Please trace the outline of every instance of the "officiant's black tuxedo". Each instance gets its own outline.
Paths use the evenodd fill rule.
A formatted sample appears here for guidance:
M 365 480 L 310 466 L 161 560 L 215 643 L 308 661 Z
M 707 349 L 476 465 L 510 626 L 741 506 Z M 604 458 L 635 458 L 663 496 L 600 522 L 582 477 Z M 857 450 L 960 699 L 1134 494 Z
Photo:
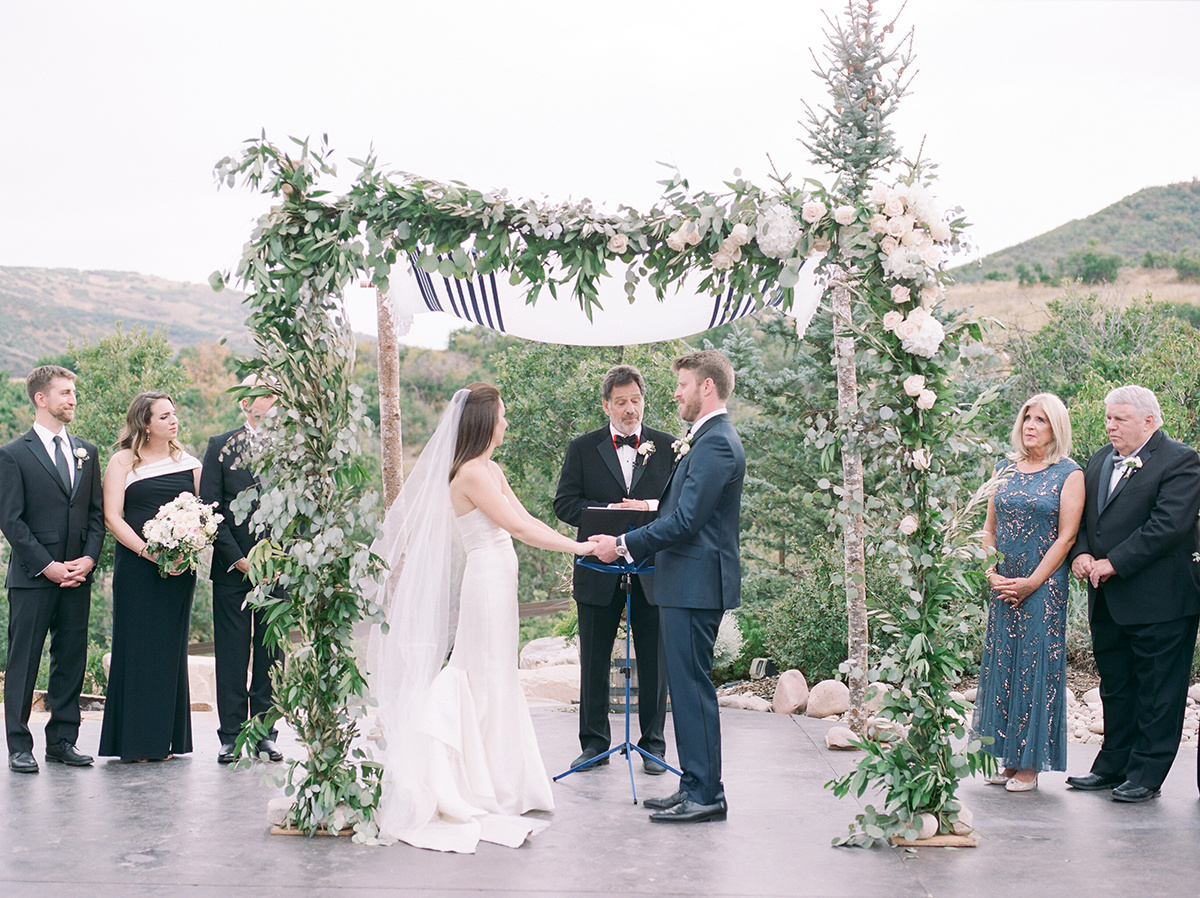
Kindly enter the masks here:
M 623 498 L 659 499 L 673 468 L 672 435 L 643 425 L 639 445 L 654 443 L 654 454 L 636 457 L 631 486 L 628 490 L 608 424 L 569 442 L 554 501 L 555 515 L 564 522 L 579 529 L 584 508 L 620 502 Z M 605 752 L 609 747 L 608 686 L 613 643 L 626 600 L 618 575 L 574 566 L 573 589 L 578 611 L 581 669 L 579 732 L 581 748 Z M 636 655 L 639 693 L 639 747 L 661 759 L 665 755 L 664 731 L 668 684 L 661 671 L 659 614 L 653 603 L 653 575 L 634 576 L 631 598 L 632 633 Z
M 679 461 L 664 492 L 657 521 L 628 533 L 625 545 L 635 562 L 655 554 L 655 601 L 659 607 L 678 756 L 683 775 L 679 786 L 695 804 L 710 805 L 723 798 L 719 712 L 711 675 L 714 645 L 724 611 L 740 605 L 740 504 L 745 471 L 745 455 L 739 438 L 726 412 L 706 420 L 693 436 L 689 450 Z
M 216 511 L 225 518 L 218 525 L 212 560 L 214 646 L 219 738 L 223 745 L 234 743 L 244 722 L 269 710 L 273 702 L 269 669 L 282 658 L 280 649 L 264 645 L 265 620 L 263 611 L 246 607 L 246 598 L 253 584 L 233 565 L 248 554 L 258 540 L 250 529 L 250 517 L 257 508 L 257 500 L 252 502 L 250 512 L 239 522 L 231 509 L 233 500 L 244 491 L 260 485 L 246 460 L 249 432 L 244 426 L 210 438 L 203 462 L 200 491 L 202 502 L 216 504 Z M 269 735 L 273 740 L 277 735 L 273 729 Z
M 1143 465 L 1122 478 L 1110 495 L 1108 487 L 1113 469 L 1113 447 L 1109 444 L 1092 456 L 1085 471 L 1086 497 L 1083 524 L 1070 554 L 1071 560 L 1083 553 L 1109 561 L 1117 573 L 1097 588 L 1089 586 L 1089 618 L 1104 710 L 1105 738 L 1091 770 L 1106 779 L 1126 780 L 1153 790 L 1162 784 L 1177 752 L 1186 708 L 1186 695 L 1200 612 L 1200 565 L 1192 557 L 1200 548 L 1200 459 L 1195 450 L 1156 431 L 1138 454 Z
M 78 587 L 59 587 L 40 573 L 53 562 L 64 562 L 88 556 L 98 561 L 105 535 L 98 453 L 94 445 L 71 434 L 67 463 L 75 468 L 73 486 L 68 489 L 34 429 L 0 449 L 0 527 L 11 548 L 6 584 L 9 597 L 9 640 L 4 689 L 7 743 L 10 752 L 32 751 L 33 741 L 28 725 L 39 662 L 48 632 L 50 636 L 50 664 L 47 701 L 51 716 L 46 728 L 47 744 L 76 743 L 80 724 L 79 698 L 85 673 L 92 574 Z M 74 453 L 81 448 L 88 454 L 81 462 Z

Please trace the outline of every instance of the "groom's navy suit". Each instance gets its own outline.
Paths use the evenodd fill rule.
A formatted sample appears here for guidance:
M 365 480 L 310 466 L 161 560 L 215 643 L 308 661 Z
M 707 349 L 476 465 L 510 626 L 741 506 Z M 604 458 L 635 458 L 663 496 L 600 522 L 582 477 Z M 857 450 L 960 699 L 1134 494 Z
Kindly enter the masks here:
M 740 507 L 746 460 L 741 442 L 725 412 L 705 421 L 692 437 L 690 447 L 677 464 L 659 505 L 659 519 L 626 535 L 625 546 L 635 561 L 655 554 L 655 601 L 659 608 L 665 661 L 671 698 L 678 757 L 683 774 L 680 787 L 694 803 L 710 806 L 723 796 L 719 715 L 716 693 L 711 678 L 714 644 L 724 611 L 740 605 L 741 572 L 739 551 Z
M 51 716 L 46 728 L 47 744 L 76 743 L 80 724 L 79 698 L 85 673 L 92 574 L 78 587 L 60 587 L 41 574 L 50 563 L 69 561 L 88 556 L 98 561 L 105 535 L 98 453 L 94 445 L 71 434 L 66 461 L 75 468 L 72 486 L 68 490 L 35 430 L 0 448 L 0 528 L 12 548 L 6 581 L 9 592 L 9 639 L 4 692 L 7 739 L 9 752 L 32 751 L 33 741 L 28 725 L 34 686 L 47 631 L 51 635 L 48 700 Z M 73 453 L 83 448 L 87 458 L 80 460 Z
M 1152 790 L 1160 788 L 1179 746 L 1186 705 L 1186 694 L 1200 611 L 1200 565 L 1192 557 L 1200 548 L 1200 458 L 1194 450 L 1156 431 L 1137 454 L 1143 465 L 1122 478 L 1110 494 L 1108 489 L 1113 468 L 1113 447 L 1109 444 L 1093 455 L 1085 471 L 1086 497 L 1083 524 L 1069 557 L 1085 554 L 1110 561 L 1116 573 L 1098 587 L 1089 587 L 1089 617 L 1104 709 L 1105 738 L 1091 771 L 1107 780 L 1125 780 Z

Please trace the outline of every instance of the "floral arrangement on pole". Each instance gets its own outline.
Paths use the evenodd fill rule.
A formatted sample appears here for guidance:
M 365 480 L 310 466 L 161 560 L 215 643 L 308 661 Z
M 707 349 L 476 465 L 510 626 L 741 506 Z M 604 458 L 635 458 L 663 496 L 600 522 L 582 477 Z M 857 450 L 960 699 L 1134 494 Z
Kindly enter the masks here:
M 190 492 L 184 492 L 162 506 L 152 519 L 146 522 L 143 528 L 147 551 L 156 557 L 160 576 L 166 578 L 173 573 L 191 572 L 196 569 L 200 553 L 215 541 L 218 524 L 225 518 L 215 511 L 216 504 L 205 504 Z

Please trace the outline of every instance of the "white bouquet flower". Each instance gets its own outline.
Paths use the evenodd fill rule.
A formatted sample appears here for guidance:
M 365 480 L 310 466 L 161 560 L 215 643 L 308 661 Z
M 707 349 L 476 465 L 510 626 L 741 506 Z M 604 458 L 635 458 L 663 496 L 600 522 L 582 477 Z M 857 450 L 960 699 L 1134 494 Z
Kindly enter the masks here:
M 784 258 L 794 250 L 802 234 L 802 228 L 791 209 L 784 204 L 777 204 L 768 209 L 760 218 L 756 237 L 759 248 L 769 258 Z
M 163 505 L 155 516 L 143 526 L 143 535 L 147 542 L 146 551 L 156 556 L 160 574 L 164 578 L 174 571 L 192 571 L 196 569 L 200 553 L 215 541 L 217 526 L 224 518 L 215 512 L 215 504 L 204 504 L 191 492 L 183 492 L 173 500 Z

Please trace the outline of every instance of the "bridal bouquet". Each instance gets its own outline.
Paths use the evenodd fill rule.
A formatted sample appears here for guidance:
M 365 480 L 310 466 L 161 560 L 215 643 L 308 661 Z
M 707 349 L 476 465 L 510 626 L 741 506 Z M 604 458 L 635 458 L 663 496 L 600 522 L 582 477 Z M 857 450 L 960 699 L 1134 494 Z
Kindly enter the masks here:
M 192 571 L 196 569 L 200 552 L 214 542 L 218 524 L 224 517 L 214 512 L 215 504 L 204 504 L 191 492 L 183 492 L 173 500 L 163 505 L 156 514 L 143 528 L 143 534 L 147 542 L 146 551 L 156 555 L 160 575 L 165 578 L 173 571 Z

